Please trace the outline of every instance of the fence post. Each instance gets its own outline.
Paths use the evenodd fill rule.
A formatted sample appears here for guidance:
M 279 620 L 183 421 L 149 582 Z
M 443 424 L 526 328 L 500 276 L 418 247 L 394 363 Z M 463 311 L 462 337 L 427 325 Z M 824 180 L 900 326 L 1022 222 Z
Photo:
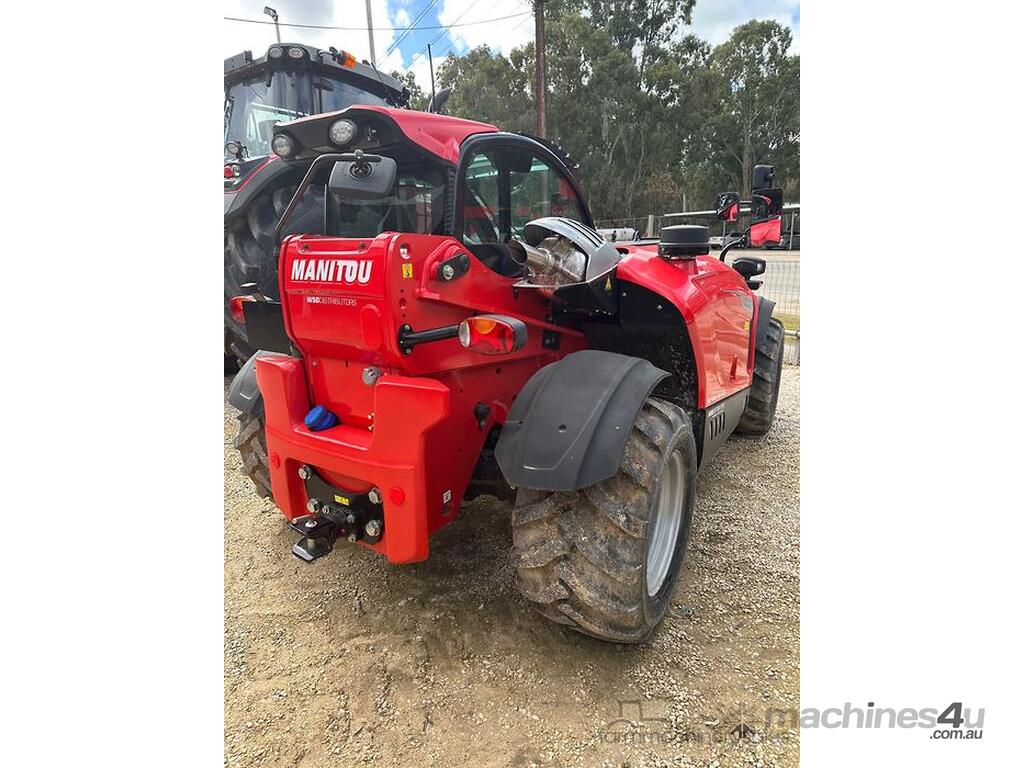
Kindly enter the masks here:
M 648 214 L 647 221 L 647 227 L 646 238 L 653 238 L 656 236 L 654 230 L 654 214 Z

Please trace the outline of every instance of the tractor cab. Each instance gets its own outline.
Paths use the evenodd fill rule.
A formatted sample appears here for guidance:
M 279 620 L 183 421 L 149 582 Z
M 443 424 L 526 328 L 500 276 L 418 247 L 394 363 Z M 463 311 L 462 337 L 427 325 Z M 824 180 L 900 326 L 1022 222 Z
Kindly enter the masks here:
M 225 60 L 225 163 L 269 156 L 275 124 L 314 114 L 336 111 L 357 104 L 403 106 L 408 102 L 408 92 L 401 82 L 357 61 L 352 54 L 333 49 L 326 51 L 300 44 L 275 44 L 264 56 L 254 60 L 249 50 Z

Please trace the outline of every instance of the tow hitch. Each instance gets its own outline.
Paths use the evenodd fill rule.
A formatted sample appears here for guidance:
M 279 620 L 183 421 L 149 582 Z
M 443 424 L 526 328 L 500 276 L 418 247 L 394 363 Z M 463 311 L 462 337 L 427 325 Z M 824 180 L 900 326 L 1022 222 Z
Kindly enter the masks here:
M 307 506 L 310 514 L 295 518 L 290 525 L 302 538 L 292 547 L 292 553 L 308 563 L 331 552 L 336 541 L 341 537 L 351 542 L 364 541 L 371 544 L 376 543 L 382 538 L 384 531 L 382 499 L 379 490 L 375 488 L 361 494 L 353 494 L 330 485 L 311 467 L 303 464 L 299 469 L 299 475 L 304 481 L 308 499 Z

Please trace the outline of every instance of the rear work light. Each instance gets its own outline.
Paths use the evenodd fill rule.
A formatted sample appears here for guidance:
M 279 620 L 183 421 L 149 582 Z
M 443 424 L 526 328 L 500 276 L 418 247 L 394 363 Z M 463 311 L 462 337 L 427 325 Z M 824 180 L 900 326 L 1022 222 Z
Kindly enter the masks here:
M 248 295 L 242 295 L 240 296 L 235 296 L 230 299 L 229 306 L 232 317 L 238 322 L 244 324 L 245 320 L 244 316 L 243 305 L 246 302 L 252 302 L 256 300 L 255 297 Z
M 279 156 L 283 158 L 287 158 L 293 154 L 295 149 L 294 144 L 289 136 L 283 133 L 274 134 L 271 144 L 272 151 Z
M 478 315 L 461 322 L 458 329 L 458 338 L 463 347 L 479 353 L 495 355 L 512 353 L 525 346 L 527 339 L 527 331 L 525 323 L 517 319 L 499 315 Z

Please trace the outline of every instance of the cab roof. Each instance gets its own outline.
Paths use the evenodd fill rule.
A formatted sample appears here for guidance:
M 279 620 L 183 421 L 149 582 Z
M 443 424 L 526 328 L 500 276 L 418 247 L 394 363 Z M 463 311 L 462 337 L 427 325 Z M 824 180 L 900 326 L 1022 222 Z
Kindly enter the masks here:
M 342 117 L 351 110 L 379 113 L 391 119 L 407 139 L 429 152 L 451 163 L 458 163 L 461 144 L 465 139 L 474 134 L 498 132 L 498 128 L 490 124 L 444 115 L 413 110 L 370 105 L 353 105 L 353 107 L 333 113 L 318 114 L 300 118 L 281 125 L 285 127 L 295 126 L 314 121 L 322 121 L 329 115 L 333 117 Z

